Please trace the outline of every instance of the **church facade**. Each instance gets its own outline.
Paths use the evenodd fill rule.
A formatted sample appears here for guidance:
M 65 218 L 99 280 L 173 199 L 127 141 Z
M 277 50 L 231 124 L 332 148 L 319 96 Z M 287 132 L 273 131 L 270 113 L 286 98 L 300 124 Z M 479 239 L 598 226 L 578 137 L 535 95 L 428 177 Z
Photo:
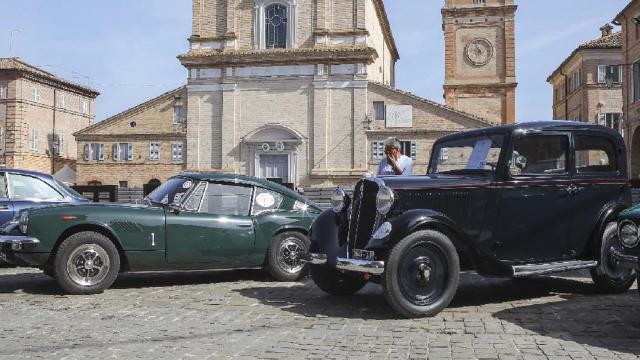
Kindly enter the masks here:
M 188 53 L 178 57 L 189 72 L 188 86 L 187 168 L 201 170 L 222 170 L 270 178 L 280 178 L 283 182 L 305 187 L 351 183 L 368 172 L 373 172 L 383 154 L 381 143 L 388 135 L 402 139 L 404 154 L 414 157 L 416 173 L 425 173 L 432 141 L 445 133 L 488 125 L 479 118 L 420 98 L 395 89 L 395 66 L 399 56 L 382 0 L 193 0 L 193 32 Z
M 183 162 L 180 167 L 186 170 L 231 172 L 267 178 L 297 187 L 350 186 L 366 173 L 375 173 L 384 153 L 382 143 L 387 137 L 394 136 L 402 140 L 402 152 L 414 160 L 414 174 L 424 174 L 429 160 L 431 146 L 436 139 L 448 133 L 492 125 L 482 117 L 425 99 L 395 88 L 395 68 L 399 55 L 382 0 L 193 0 L 193 24 L 188 51 L 177 57 L 189 74 L 179 106 L 185 106 Z M 91 173 L 79 176 L 87 182 L 117 184 L 124 180 L 115 178 L 116 171 L 100 172 L 98 160 L 91 167 Z M 145 162 L 127 171 L 135 180 L 128 180 L 128 186 L 138 186 L 148 182 Z M 140 133 L 141 128 L 98 126 L 101 133 L 117 132 L 114 137 L 126 137 L 126 131 Z M 142 111 L 125 111 L 126 119 L 112 119 L 111 123 L 132 123 L 139 117 L 149 120 Z M 154 127 L 149 125 L 145 139 L 153 139 Z M 163 181 L 172 174 L 159 174 L 155 171 L 154 178 Z M 90 129 L 81 134 L 86 138 L 96 138 Z

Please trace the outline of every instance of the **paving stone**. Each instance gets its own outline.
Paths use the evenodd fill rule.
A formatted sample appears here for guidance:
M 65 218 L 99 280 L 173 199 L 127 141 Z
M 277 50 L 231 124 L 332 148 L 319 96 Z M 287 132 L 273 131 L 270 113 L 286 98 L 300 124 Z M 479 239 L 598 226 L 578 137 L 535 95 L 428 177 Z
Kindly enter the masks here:
M 36 271 L 21 269 L 0 269 L 0 359 L 84 359 L 88 358 L 147 359 L 449 359 L 640 359 L 640 299 L 636 289 L 621 295 L 597 295 L 585 273 L 574 273 L 564 277 L 545 277 L 514 281 L 506 279 L 486 279 L 473 274 L 462 275 L 460 288 L 450 307 L 436 317 L 424 319 L 401 319 L 388 307 L 379 285 L 371 284 L 354 296 L 340 298 L 324 295 L 308 278 L 299 283 L 279 283 L 271 281 L 262 271 L 249 271 L 151 273 L 122 275 L 110 290 L 96 296 L 65 296 L 52 279 Z

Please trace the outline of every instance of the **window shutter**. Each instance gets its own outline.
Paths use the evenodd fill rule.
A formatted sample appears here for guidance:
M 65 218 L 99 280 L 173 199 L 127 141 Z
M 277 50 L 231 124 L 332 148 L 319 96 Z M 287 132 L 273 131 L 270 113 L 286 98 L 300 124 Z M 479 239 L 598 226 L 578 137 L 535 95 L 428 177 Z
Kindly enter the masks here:
M 104 144 L 99 144 L 99 151 L 98 157 L 99 161 L 104 161 Z
M 618 66 L 618 82 L 622 83 L 623 79 L 623 71 L 622 66 Z
M 601 83 L 605 83 L 606 77 L 606 66 L 604 65 L 599 65 L 598 68 L 598 83 L 603 84 Z
M 130 142 L 128 145 L 127 143 L 128 149 L 128 161 L 132 161 L 133 159 L 133 146 Z
M 417 145 L 415 141 L 412 141 L 411 144 L 411 152 L 410 150 L 412 160 L 416 160 L 417 156 Z
M 604 126 L 606 126 L 606 114 L 604 113 L 598 113 L 598 124 Z
M 89 161 L 90 159 L 90 144 L 84 144 L 83 157 L 84 161 Z
M 114 161 L 118 161 L 119 159 L 119 147 L 117 143 L 116 143 L 112 145 L 112 157 Z

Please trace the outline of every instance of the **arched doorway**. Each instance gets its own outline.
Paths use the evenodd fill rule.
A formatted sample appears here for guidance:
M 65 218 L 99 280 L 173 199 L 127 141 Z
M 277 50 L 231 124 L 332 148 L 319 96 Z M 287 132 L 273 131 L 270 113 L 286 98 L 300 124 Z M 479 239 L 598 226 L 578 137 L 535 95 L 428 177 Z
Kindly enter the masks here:
M 152 192 L 156 189 L 161 185 L 161 181 L 157 179 L 153 179 L 148 182 L 148 183 L 143 185 L 144 195 L 145 196 L 149 195 Z
M 299 146 L 304 142 L 304 137 L 297 131 L 285 125 L 279 124 L 268 124 L 255 130 L 242 138 L 243 143 L 247 148 L 248 155 L 246 159 L 249 171 L 249 175 L 268 179 L 292 187 L 296 187 L 298 180 L 298 160 L 302 154 L 298 153 L 302 151 L 306 155 L 306 148 Z
M 640 179 L 640 128 L 637 128 L 634 132 L 631 140 L 630 149 L 630 179 Z

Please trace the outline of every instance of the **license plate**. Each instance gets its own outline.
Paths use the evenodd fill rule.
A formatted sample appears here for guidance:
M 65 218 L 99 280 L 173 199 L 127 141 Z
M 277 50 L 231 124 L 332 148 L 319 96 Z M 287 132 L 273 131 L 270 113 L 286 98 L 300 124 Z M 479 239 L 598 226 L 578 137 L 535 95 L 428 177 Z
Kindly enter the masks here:
M 364 250 L 354 249 L 352 252 L 354 259 L 365 260 L 373 261 L 375 259 L 375 255 L 373 251 L 368 251 Z

